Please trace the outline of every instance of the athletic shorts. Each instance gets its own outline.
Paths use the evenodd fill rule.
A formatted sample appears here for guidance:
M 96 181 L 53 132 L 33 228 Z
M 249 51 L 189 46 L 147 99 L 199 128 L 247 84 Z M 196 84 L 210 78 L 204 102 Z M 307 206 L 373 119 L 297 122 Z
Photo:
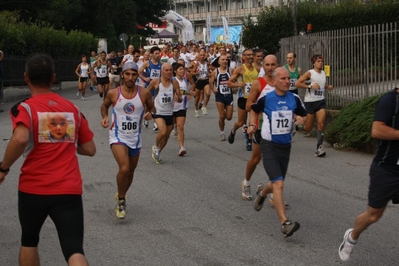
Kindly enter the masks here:
M 294 89 L 292 90 L 288 90 L 291 92 L 297 95 L 298 95 L 298 89 Z
M 370 180 L 368 196 L 368 205 L 373 208 L 379 209 L 385 207 L 389 201 L 399 196 L 399 177 L 398 175 L 375 163 L 372 163 L 369 173 L 370 177 Z
M 259 145 L 260 145 L 262 139 L 261 134 L 261 130 L 258 129 L 252 136 L 253 143 Z
M 238 98 L 237 100 L 237 104 L 238 108 L 243 109 L 241 110 L 246 110 L 246 108 L 247 98 Z
M 109 74 L 109 78 L 116 82 L 120 82 L 121 76 L 118 74 Z
M 81 83 L 87 82 L 88 78 L 89 77 L 80 77 L 79 80 L 80 84 Z
M 200 90 L 202 90 L 206 87 L 205 86 L 209 85 L 209 80 L 207 79 L 203 80 L 197 80 L 196 83 L 196 88 Z
M 160 118 L 164 119 L 166 125 L 168 126 L 173 125 L 173 115 L 154 115 L 153 118 L 155 119 Z
M 97 84 L 103 85 L 111 83 L 109 81 L 109 77 L 97 77 Z
M 30 194 L 18 191 L 18 208 L 19 218 L 22 230 L 21 246 L 28 247 L 37 247 L 39 242 L 39 234 L 45 220 L 49 216 L 55 224 L 64 257 L 66 261 L 75 253 L 84 254 L 83 249 L 83 237 L 84 225 L 82 199 L 81 195 L 38 195 Z
M 308 114 L 314 114 L 322 109 L 325 109 L 326 107 L 326 103 L 324 99 L 323 100 L 312 102 L 305 102 L 304 104 Z
M 141 148 L 134 149 L 130 147 L 125 143 L 121 142 L 117 142 L 110 144 L 110 146 L 115 145 L 123 145 L 127 147 L 128 149 L 128 153 L 129 157 L 134 157 L 140 154 Z
M 226 106 L 232 106 L 234 102 L 232 93 L 225 96 L 219 93 L 216 93 L 215 96 L 215 101 L 218 102 L 223 103 L 225 107 Z
M 280 180 L 284 180 L 288 169 L 288 165 L 290 156 L 291 144 L 284 145 L 275 143 L 262 139 L 260 145 L 264 168 L 268 176 L 270 181 L 273 182 Z
M 173 117 L 186 117 L 187 110 L 185 109 L 186 110 L 182 110 L 174 111 L 173 113 Z

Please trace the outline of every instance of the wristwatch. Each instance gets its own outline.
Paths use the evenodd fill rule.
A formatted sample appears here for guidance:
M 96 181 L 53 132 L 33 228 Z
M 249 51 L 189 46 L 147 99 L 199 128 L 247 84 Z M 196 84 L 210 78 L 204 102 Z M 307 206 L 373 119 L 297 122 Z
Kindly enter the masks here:
M 8 169 L 5 169 L 1 168 L 1 163 L 3 162 L 0 162 L 0 172 L 5 173 L 9 172 L 10 171 L 9 167 Z
M 308 86 L 308 89 L 311 89 L 312 87 L 312 85 L 310 83 Z

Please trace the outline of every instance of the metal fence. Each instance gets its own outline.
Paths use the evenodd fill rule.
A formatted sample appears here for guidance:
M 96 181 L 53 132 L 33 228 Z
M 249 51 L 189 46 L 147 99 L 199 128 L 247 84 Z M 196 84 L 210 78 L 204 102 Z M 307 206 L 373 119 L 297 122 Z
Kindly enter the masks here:
M 23 56 L 7 56 L 6 54 L 3 60 L 4 68 L 4 87 L 9 86 L 20 86 L 25 84 L 23 77 L 24 69 L 27 57 Z M 75 70 L 78 64 L 81 62 L 79 58 L 75 59 L 65 58 L 58 58 L 54 59 L 56 78 L 56 83 L 63 81 L 68 81 L 77 80 L 77 77 L 75 73 Z
M 285 62 L 287 53 L 294 52 L 297 54 L 297 65 L 303 68 L 303 73 L 308 70 L 313 68 L 310 59 L 314 54 L 321 54 L 324 58 L 324 64 L 330 66 L 330 77 L 327 77 L 327 84 L 331 84 L 335 87 L 333 91 L 328 91 L 326 98 L 328 108 L 335 109 L 341 109 L 350 103 L 360 101 L 370 96 L 386 92 L 399 85 L 396 80 L 399 78 L 398 67 L 398 60 L 399 52 L 397 23 L 390 23 L 388 24 L 383 24 L 323 32 L 285 38 L 281 40 L 281 48 L 278 54 L 281 63 Z M 304 90 L 299 91 L 304 94 Z

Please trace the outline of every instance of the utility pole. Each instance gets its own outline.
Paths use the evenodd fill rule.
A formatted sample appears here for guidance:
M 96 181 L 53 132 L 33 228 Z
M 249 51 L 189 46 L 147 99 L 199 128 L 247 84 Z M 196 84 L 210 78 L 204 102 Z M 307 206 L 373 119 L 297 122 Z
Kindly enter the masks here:
M 297 0 L 291 0 L 290 2 L 290 6 L 292 13 L 293 19 L 292 17 L 294 24 L 294 35 L 292 36 L 296 36 L 298 34 L 297 25 Z
M 282 8 L 283 6 L 283 0 L 279 0 L 279 7 Z

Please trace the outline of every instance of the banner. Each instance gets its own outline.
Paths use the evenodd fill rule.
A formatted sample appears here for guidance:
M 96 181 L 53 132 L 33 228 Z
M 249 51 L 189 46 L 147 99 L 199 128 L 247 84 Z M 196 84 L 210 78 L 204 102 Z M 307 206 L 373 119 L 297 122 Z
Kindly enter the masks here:
M 224 32 L 224 38 L 226 43 L 229 43 L 230 41 L 229 29 L 227 20 L 223 15 L 222 17 L 223 26 Z
M 225 39 L 224 28 L 220 26 L 218 27 L 211 27 L 211 39 L 208 40 L 209 43 L 214 43 L 214 42 L 218 43 L 222 42 L 227 43 Z M 243 26 L 241 25 L 237 25 L 239 26 L 228 26 L 230 41 L 230 43 L 236 42 L 238 44 L 240 41 L 240 35 L 242 31 Z
M 207 15 L 206 26 L 206 42 L 210 42 L 211 38 L 211 15 L 209 14 Z
M 162 19 L 166 19 L 167 21 L 171 23 L 178 28 L 182 30 L 182 33 L 183 43 L 185 43 L 189 41 L 194 39 L 194 33 L 192 25 L 192 23 L 188 20 L 174 11 L 170 9 Z

